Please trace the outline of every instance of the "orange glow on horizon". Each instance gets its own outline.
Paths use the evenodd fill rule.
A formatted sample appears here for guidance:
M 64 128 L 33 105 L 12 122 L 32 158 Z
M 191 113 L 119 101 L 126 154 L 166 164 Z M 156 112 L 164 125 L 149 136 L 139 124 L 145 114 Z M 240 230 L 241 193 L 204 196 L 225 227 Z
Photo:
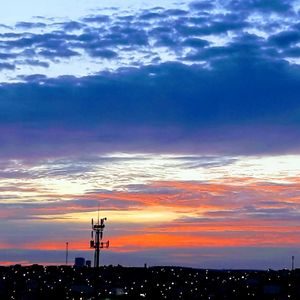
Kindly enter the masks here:
M 196 235 L 188 234 L 160 233 L 149 233 L 128 235 L 114 236 L 110 238 L 110 249 L 115 252 L 127 252 L 140 250 L 144 250 L 152 248 L 193 248 L 214 247 L 218 248 L 231 247 L 261 247 L 268 246 L 272 247 L 280 245 L 288 246 L 296 246 L 300 244 L 300 238 L 298 233 L 291 232 L 287 236 L 284 231 L 282 234 L 278 232 L 268 232 L 257 234 L 254 232 L 243 232 L 242 236 L 238 233 L 230 232 L 221 233 L 223 232 L 212 233 L 204 232 Z M 53 250 L 51 251 L 65 250 L 65 242 L 54 240 L 52 241 L 45 241 L 25 243 L 18 246 L 20 249 L 33 250 Z M 85 251 L 90 250 L 88 240 L 73 240 L 69 242 L 69 250 L 80 250 Z

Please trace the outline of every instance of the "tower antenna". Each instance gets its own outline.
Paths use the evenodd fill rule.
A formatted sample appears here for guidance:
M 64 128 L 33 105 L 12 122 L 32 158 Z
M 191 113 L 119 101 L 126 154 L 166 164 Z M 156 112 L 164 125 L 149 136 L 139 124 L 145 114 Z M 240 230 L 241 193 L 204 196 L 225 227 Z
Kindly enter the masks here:
M 99 261 L 100 255 L 100 249 L 107 248 L 109 248 L 109 240 L 105 242 L 102 242 L 104 227 L 105 229 L 105 225 L 104 223 L 107 219 L 106 217 L 104 218 L 99 219 L 99 203 L 98 205 L 98 219 L 97 224 L 94 224 L 93 219 L 92 220 L 92 228 L 90 244 L 90 248 L 91 248 L 95 249 L 94 256 L 94 266 L 95 268 L 99 268 L 100 264 L 100 259 Z
M 69 250 L 69 246 L 68 248 L 69 244 L 70 243 L 66 242 L 66 265 L 68 265 L 68 256 L 69 252 L 68 254 Z
M 99 212 L 100 208 L 99 201 L 98 203 L 98 226 L 99 224 Z

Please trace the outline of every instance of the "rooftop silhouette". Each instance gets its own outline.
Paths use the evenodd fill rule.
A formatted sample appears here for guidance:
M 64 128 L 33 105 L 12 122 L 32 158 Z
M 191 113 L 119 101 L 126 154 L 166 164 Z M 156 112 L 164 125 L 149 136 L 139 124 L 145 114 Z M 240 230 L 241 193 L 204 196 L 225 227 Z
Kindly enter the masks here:
M 225 299 L 232 300 L 250 299 L 267 300 L 300 299 L 300 270 L 262 271 L 248 270 L 210 270 L 175 267 L 149 267 L 139 268 L 116 266 L 109 266 L 97 268 L 62 266 L 47 266 L 35 265 L 24 267 L 19 265 L 8 267 L 0 267 L 0 299 L 20 299 L 24 300 L 53 299 L 152 299 L 188 299 L 217 300 Z

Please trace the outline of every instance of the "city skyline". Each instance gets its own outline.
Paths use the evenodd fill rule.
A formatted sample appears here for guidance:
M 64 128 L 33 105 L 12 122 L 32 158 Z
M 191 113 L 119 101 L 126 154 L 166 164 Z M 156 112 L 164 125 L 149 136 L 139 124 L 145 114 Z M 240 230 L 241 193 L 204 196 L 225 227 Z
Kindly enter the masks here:
M 299 116 L 300 78 L 300 27 L 299 18 L 300 6 L 297 1 L 264 1 L 260 0 L 238 1 L 154 1 L 146 3 L 135 0 L 125 1 L 83 1 L 75 5 L 70 0 L 54 1 L 46 4 L 32 0 L 25 2 L 12 0 L 0 11 L 0 205 L 0 265 L 24 263 L 60 264 L 64 262 L 65 243 L 69 241 L 71 260 L 76 256 L 91 258 L 93 254 L 89 247 L 90 219 L 95 218 L 100 207 L 100 217 L 108 217 L 105 238 L 110 240 L 110 250 L 102 252 L 101 263 L 131 265 L 177 265 L 210 268 L 280 269 L 290 267 L 291 256 L 300 257 L 300 170 Z

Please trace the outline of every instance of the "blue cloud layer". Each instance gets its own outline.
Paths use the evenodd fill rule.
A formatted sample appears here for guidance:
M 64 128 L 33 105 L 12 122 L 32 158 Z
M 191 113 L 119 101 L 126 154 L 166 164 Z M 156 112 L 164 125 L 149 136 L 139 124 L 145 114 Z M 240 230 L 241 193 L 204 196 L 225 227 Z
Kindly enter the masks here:
M 93 15 L 87 16 L 79 20 L 70 20 L 57 22 L 46 19 L 41 23 L 41 18 L 36 22 L 16 22 L 15 28 L 3 27 L 4 33 L 0 33 L 0 58 L 8 63 L 17 66 L 21 60 L 25 61 L 33 56 L 38 60 L 44 60 L 49 63 L 69 59 L 75 56 L 89 56 L 95 62 L 100 62 L 104 60 L 114 60 L 122 65 L 143 64 L 143 59 L 139 55 L 150 58 L 148 63 L 167 60 L 188 62 L 203 62 L 209 66 L 211 62 L 217 55 L 223 59 L 228 59 L 231 55 L 231 51 L 253 55 L 254 48 L 260 59 L 266 57 L 285 59 L 292 57 L 298 57 L 297 44 L 299 32 L 298 12 L 295 6 L 296 1 L 270 1 L 254 0 L 252 1 L 212 1 L 208 3 L 205 1 L 191 2 L 189 8 L 173 9 L 155 8 L 128 13 L 124 12 L 105 14 L 101 11 Z M 223 46 L 217 46 L 215 42 L 221 39 L 226 41 Z M 162 54 L 161 47 L 171 56 L 167 59 Z
M 212 70 L 204 69 L 196 65 L 188 66 L 177 63 L 168 63 L 155 66 L 123 69 L 115 73 L 103 73 L 98 75 L 79 78 L 70 76 L 48 79 L 43 76 L 32 76 L 24 78 L 26 83 L 4 84 L 0 87 L 0 113 L 2 154 L 7 153 L 19 155 L 28 151 L 43 152 L 46 148 L 50 151 L 86 150 L 90 146 L 90 151 L 98 151 L 102 152 L 127 150 L 132 151 L 168 151 L 181 152 L 192 151 L 224 152 L 240 154 L 267 152 L 295 151 L 299 146 L 299 119 L 298 115 L 299 107 L 300 77 L 299 68 L 285 63 L 258 59 L 254 62 L 242 55 L 226 60 L 215 60 Z

